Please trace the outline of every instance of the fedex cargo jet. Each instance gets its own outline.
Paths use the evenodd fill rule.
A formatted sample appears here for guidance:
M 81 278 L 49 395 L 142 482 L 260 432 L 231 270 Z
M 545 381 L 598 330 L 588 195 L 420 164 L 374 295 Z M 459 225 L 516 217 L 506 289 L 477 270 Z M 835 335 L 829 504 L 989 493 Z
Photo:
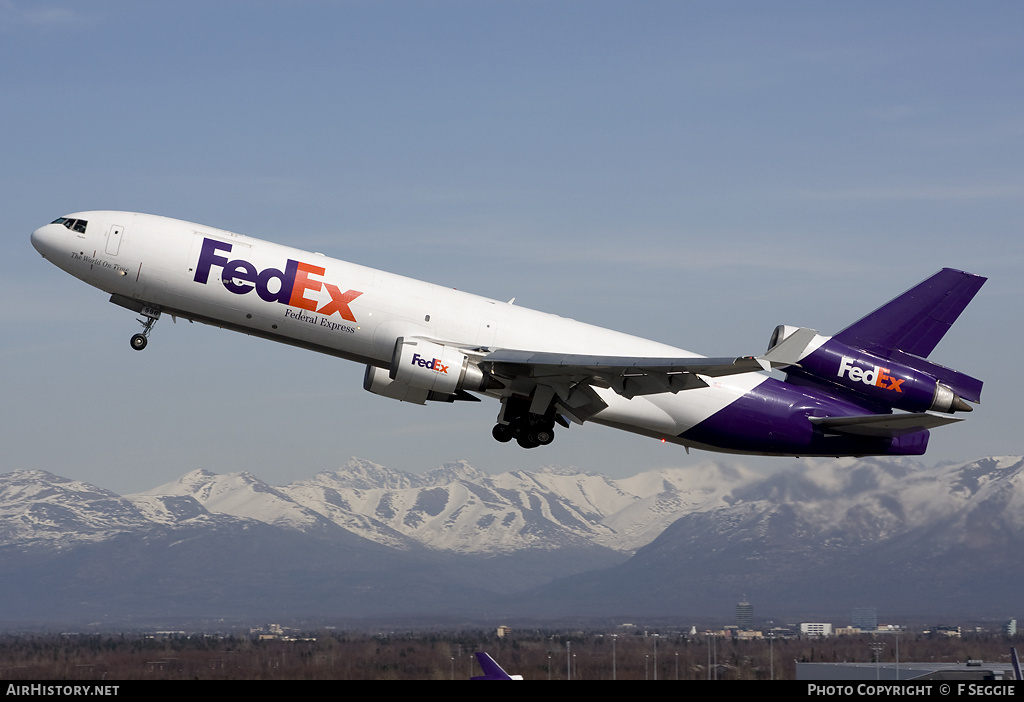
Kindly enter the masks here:
M 374 394 L 411 403 L 477 401 L 484 395 L 500 402 L 493 438 L 531 449 L 552 442 L 556 425 L 598 423 L 680 445 L 715 451 L 763 455 L 818 456 L 923 454 L 932 428 L 953 422 L 980 399 L 982 381 L 925 360 L 985 281 L 983 277 L 951 269 L 942 270 L 830 338 L 808 328 L 777 326 L 764 355 L 709 359 L 675 347 L 502 302 L 190 222 L 131 212 L 91 211 L 62 216 L 32 233 L 32 245 L 52 264 L 110 295 L 110 301 L 140 315 L 141 331 L 130 338 L 133 350 L 145 349 L 155 322 L 164 315 L 205 323 L 365 364 L 364 388 Z M 774 368 L 785 372 L 785 380 L 765 373 Z

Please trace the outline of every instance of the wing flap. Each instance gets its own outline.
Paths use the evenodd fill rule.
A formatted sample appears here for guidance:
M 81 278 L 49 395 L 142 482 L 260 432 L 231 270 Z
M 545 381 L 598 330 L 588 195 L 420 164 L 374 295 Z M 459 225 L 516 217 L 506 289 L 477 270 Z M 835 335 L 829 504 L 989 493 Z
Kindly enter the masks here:
M 608 388 L 628 399 L 638 396 L 677 392 L 708 387 L 705 377 L 717 377 L 762 371 L 795 363 L 797 357 L 786 349 L 773 349 L 763 357 L 664 357 L 608 356 L 533 351 L 516 349 L 500 349 L 481 354 L 478 363 L 482 369 L 504 382 L 509 390 L 520 395 L 532 395 L 531 412 L 541 414 L 552 398 L 561 412 L 573 421 L 581 423 L 608 406 L 593 388 Z

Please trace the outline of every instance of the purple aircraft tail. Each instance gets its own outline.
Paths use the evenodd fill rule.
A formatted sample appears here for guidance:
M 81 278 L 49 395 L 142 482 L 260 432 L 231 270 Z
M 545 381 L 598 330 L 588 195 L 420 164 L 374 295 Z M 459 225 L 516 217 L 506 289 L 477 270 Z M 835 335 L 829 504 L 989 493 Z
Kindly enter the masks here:
M 866 410 L 861 414 L 810 417 L 810 421 L 827 433 L 850 434 L 871 437 L 900 437 L 959 420 L 952 413 L 972 410 L 968 402 L 980 402 L 982 381 L 926 359 L 984 283 L 985 277 L 945 268 L 828 339 L 811 330 L 781 326 L 776 329 L 765 358 L 775 365 L 786 365 L 787 382 L 825 389 Z M 892 415 L 893 410 L 902 410 L 910 415 Z M 915 451 L 924 450 L 920 442 Z
M 477 652 L 475 655 L 485 675 L 471 677 L 472 680 L 522 680 L 522 675 L 510 675 L 503 670 L 486 652 Z
M 929 362 L 925 360 L 983 285 L 986 278 L 947 267 L 851 325 L 834 336 L 833 341 L 870 352 L 884 359 L 911 366 L 934 377 L 961 397 L 972 402 L 980 401 L 982 382 L 964 374 Z
M 885 357 L 887 353 L 897 349 L 905 353 L 924 358 L 928 356 L 984 284 L 986 278 L 947 267 L 836 334 L 833 338 L 849 345 L 868 350 Z
M 1011 651 L 1011 656 L 1014 673 L 1014 680 L 1020 681 L 1024 680 L 1024 675 L 1022 675 L 1021 665 L 1018 656 L 1016 648 L 1012 646 Z

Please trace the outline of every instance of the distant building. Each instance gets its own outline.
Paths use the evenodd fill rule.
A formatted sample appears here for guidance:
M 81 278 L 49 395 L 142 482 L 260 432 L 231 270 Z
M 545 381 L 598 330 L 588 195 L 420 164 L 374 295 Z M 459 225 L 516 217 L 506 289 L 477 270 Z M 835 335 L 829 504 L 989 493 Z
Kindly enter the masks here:
M 508 626 L 502 625 L 497 628 L 496 634 L 499 638 L 503 638 L 503 637 L 512 633 L 512 629 Z
M 800 626 L 801 635 L 808 636 L 828 637 L 832 635 L 833 629 L 831 623 L 801 623 Z
M 857 628 L 863 631 L 871 631 L 877 628 L 877 610 L 873 607 L 859 607 L 853 609 L 851 620 L 852 627 Z
M 736 605 L 736 621 L 737 627 L 741 630 L 750 630 L 752 627 L 752 606 L 749 602 L 743 601 Z
M 1017 620 L 1013 618 L 1003 625 L 1003 633 L 1008 636 L 1017 636 Z

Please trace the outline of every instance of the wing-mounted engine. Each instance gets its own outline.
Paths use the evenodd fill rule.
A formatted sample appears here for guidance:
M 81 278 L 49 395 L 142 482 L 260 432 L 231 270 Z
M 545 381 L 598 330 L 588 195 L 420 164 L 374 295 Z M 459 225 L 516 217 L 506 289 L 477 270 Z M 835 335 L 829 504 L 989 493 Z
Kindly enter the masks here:
M 482 390 L 485 384 L 484 375 L 477 365 L 471 361 L 468 355 L 458 348 L 421 339 L 408 339 L 403 337 L 398 339 L 393 354 L 389 374 L 390 379 L 412 386 L 444 394 L 453 394 L 459 390 Z
M 423 404 L 428 400 L 451 402 L 458 400 L 480 401 L 466 391 L 482 391 L 486 385 L 486 377 L 472 358 L 458 348 L 421 339 L 403 337 L 397 340 L 390 365 L 387 370 L 368 365 L 364 379 L 364 389 L 370 392 L 402 401 Z
M 772 351 L 801 334 L 806 341 L 803 349 L 797 353 L 798 362 L 784 369 L 790 377 L 854 394 L 876 405 L 913 412 L 935 411 L 948 413 L 971 410 L 965 399 L 976 402 L 980 399 L 981 382 L 955 370 L 948 369 L 921 358 L 894 349 L 875 352 L 855 347 L 831 337 L 825 337 L 812 330 L 780 325 L 773 331 L 767 356 L 772 356 Z

